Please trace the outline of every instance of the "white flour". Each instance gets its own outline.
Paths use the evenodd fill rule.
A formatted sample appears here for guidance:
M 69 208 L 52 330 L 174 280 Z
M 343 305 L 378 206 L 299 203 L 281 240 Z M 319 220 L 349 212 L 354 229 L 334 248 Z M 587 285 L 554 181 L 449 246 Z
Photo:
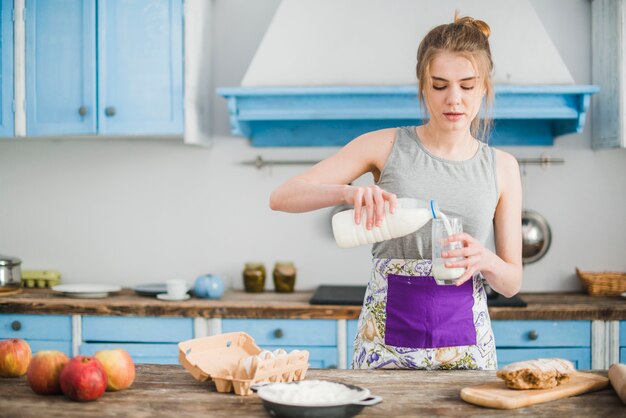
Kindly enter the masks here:
M 277 383 L 266 386 L 259 389 L 259 396 L 263 399 L 273 402 L 294 405 L 303 405 L 314 406 L 333 405 L 347 403 L 363 399 L 366 394 L 362 391 L 351 389 L 342 384 L 332 382 L 316 380 L 307 380 L 296 383 Z

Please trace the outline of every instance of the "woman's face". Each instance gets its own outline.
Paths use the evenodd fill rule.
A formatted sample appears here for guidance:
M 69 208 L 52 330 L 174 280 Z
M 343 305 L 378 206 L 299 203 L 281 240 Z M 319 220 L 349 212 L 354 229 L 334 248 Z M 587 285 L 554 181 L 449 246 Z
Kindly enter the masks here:
M 484 84 L 470 61 L 461 55 L 449 52 L 441 52 L 434 57 L 430 64 L 431 86 L 424 91 L 424 96 L 430 115 L 430 123 L 434 124 L 436 128 L 449 132 L 465 130 L 469 131 L 471 123 L 479 112 L 484 92 Z

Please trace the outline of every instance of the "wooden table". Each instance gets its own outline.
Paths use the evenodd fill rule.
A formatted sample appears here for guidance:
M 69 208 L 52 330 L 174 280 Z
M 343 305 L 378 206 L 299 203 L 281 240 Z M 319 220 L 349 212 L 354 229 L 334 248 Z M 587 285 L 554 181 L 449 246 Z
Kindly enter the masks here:
M 160 416 L 173 417 L 268 417 L 257 395 L 243 397 L 232 394 L 217 393 L 213 384 L 209 382 L 198 382 L 180 366 L 148 365 L 138 365 L 136 380 L 131 388 L 118 392 L 108 392 L 96 402 L 81 403 L 69 401 L 65 396 L 40 396 L 33 393 L 28 386 L 24 377 L 12 379 L 0 378 L 0 417 L 46 417 L 78 418 L 97 417 L 131 417 L 135 418 Z M 312 369 L 307 372 L 306 379 L 322 379 L 355 384 L 368 388 L 372 393 L 383 397 L 383 403 L 365 408 L 358 417 L 390 417 L 427 416 L 466 417 L 517 416 L 591 417 L 595 416 L 612 417 L 624 416 L 626 409 L 612 388 L 575 397 L 508 411 L 483 408 L 466 403 L 460 399 L 459 392 L 464 387 L 497 380 L 494 372 L 480 371 L 336 370 L 322 370 Z
M 154 316 L 220 318 L 277 318 L 300 319 L 358 319 L 362 306 L 312 305 L 308 303 L 313 294 L 313 291 L 301 291 L 289 294 L 282 294 L 271 292 L 252 294 L 241 291 L 228 291 L 221 300 L 206 300 L 193 297 L 189 300 L 177 302 L 165 302 L 152 297 L 143 297 L 126 288 L 103 299 L 82 299 L 65 297 L 48 289 L 24 289 L 20 294 L 0 297 L 0 313 L 39 314 L 69 314 L 115 316 Z M 590 296 L 582 293 L 555 293 L 533 294 L 529 293 L 520 295 L 529 305 L 523 308 L 511 307 L 489 307 L 491 320 L 626 320 L 626 301 L 619 296 L 609 297 Z

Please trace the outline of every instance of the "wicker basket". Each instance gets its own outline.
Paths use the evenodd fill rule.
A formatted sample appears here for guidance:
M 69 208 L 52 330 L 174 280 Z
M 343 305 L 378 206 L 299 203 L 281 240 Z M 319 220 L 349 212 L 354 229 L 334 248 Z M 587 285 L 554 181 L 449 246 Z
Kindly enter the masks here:
M 586 292 L 591 295 L 596 296 L 618 296 L 626 291 L 626 273 L 616 272 L 584 272 L 576 268 L 576 272 L 582 283 Z

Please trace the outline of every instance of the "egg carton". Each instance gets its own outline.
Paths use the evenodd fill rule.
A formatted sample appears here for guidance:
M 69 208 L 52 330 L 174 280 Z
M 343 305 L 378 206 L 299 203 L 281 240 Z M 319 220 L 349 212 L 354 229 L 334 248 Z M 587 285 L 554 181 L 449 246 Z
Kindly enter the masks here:
M 22 271 L 21 276 L 21 286 L 25 288 L 50 288 L 59 284 L 61 280 L 61 276 L 58 271 L 50 270 L 29 270 L 27 271 Z
M 294 350 L 290 353 L 280 349 L 273 353 L 262 349 L 256 345 L 253 338 L 244 332 L 234 332 L 208 337 L 199 338 L 185 341 L 178 344 L 179 352 L 179 361 L 186 370 L 190 372 L 195 379 L 201 381 L 212 379 L 218 392 L 233 392 L 242 396 L 252 394 L 251 386 L 256 383 L 265 382 L 290 382 L 304 379 L 308 366 L 309 353 L 305 350 Z

